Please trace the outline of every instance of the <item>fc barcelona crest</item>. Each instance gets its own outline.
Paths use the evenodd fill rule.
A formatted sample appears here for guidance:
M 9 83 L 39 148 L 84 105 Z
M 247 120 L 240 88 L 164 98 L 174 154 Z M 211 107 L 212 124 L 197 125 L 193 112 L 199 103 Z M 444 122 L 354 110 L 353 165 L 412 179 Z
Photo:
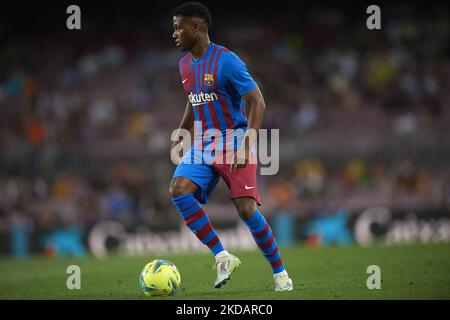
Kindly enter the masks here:
M 209 87 L 209 86 L 213 86 L 214 84 L 214 75 L 212 74 L 204 74 L 204 84 Z

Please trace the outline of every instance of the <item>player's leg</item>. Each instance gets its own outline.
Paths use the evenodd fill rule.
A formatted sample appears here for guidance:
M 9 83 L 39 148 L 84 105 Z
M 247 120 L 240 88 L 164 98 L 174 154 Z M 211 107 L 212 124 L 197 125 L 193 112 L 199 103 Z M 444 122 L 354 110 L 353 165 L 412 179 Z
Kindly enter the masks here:
M 230 164 L 216 164 L 214 168 L 224 180 L 230 189 L 230 197 L 233 201 L 241 218 L 246 224 L 250 230 L 259 248 L 264 255 L 266 259 L 271 265 L 274 277 L 276 291 L 285 291 L 292 290 L 292 281 L 288 276 L 281 259 L 277 244 L 271 229 L 265 218 L 257 208 L 257 204 L 260 205 L 260 199 L 258 191 L 256 175 L 257 167 L 257 163 L 249 163 L 246 167 L 230 171 Z
M 248 227 L 251 232 L 256 243 L 262 253 L 271 266 L 276 286 L 275 291 L 289 291 L 293 289 L 292 282 L 287 273 L 283 264 L 275 238 L 270 226 L 261 212 L 257 208 L 256 200 L 252 197 L 241 197 L 233 199 L 233 201 L 240 217 Z
M 199 203 L 206 204 L 210 193 L 212 192 L 217 184 L 220 177 L 215 170 L 211 166 L 200 161 L 192 163 L 189 159 L 201 160 L 199 154 L 191 149 L 189 152 L 178 165 L 173 176 L 170 191 L 174 204 L 183 216 L 188 226 L 201 241 L 209 247 L 215 256 L 216 262 L 215 267 L 217 270 L 217 278 L 214 285 L 218 289 L 229 280 L 232 271 L 236 269 L 240 262 L 237 258 L 227 252 L 224 248 L 217 235 L 212 227 L 206 214 L 201 207 Z
M 189 179 L 185 177 L 176 177 L 171 182 L 169 191 L 174 205 L 180 213 L 188 227 L 202 243 L 206 245 L 217 258 L 227 253 L 224 248 L 215 231 L 210 222 L 207 214 L 201 206 L 199 202 L 196 198 L 196 193 L 198 198 L 199 186 Z

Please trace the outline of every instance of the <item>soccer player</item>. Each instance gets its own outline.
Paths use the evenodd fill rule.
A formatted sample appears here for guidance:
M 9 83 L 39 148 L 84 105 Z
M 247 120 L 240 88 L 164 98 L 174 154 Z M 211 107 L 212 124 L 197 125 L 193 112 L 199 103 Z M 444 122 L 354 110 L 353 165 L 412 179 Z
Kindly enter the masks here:
M 248 134 L 253 128 L 257 132 L 261 128 L 266 107 L 259 88 L 248 72 L 246 66 L 237 55 L 220 45 L 211 42 L 208 33 L 211 23 L 210 11 L 202 4 L 195 2 L 188 2 L 177 7 L 173 12 L 173 37 L 178 48 L 187 53 L 179 62 L 181 81 L 188 98 L 184 114 L 179 129 L 191 130 L 196 125 L 201 133 L 209 129 L 216 129 L 222 137 L 213 137 L 210 142 L 195 139 L 194 144 L 181 160 L 176 147 L 180 141 L 174 141 L 171 150 L 172 159 L 178 162 L 170 186 L 170 193 L 173 203 L 184 219 L 187 225 L 200 241 L 209 247 L 216 259 L 217 278 L 214 287 L 219 288 L 229 280 L 232 272 L 238 268 L 241 263 L 239 259 L 225 250 L 219 238 L 211 225 L 206 213 L 200 204 L 205 204 L 221 176 L 230 189 L 230 198 L 234 203 L 240 217 L 249 228 L 257 245 L 271 266 L 275 284 L 275 291 L 289 291 L 293 289 L 293 285 L 283 264 L 272 230 L 257 206 L 261 205 L 257 185 L 256 174 L 257 164 L 254 160 L 256 156 L 254 151 L 255 135 Z M 212 153 L 213 161 L 204 161 L 201 151 L 213 145 L 214 150 L 225 151 L 224 154 L 232 153 L 231 161 L 219 161 L 217 154 Z M 227 129 L 243 133 L 237 143 L 234 138 L 230 141 L 226 136 Z M 250 107 L 248 120 L 245 110 Z

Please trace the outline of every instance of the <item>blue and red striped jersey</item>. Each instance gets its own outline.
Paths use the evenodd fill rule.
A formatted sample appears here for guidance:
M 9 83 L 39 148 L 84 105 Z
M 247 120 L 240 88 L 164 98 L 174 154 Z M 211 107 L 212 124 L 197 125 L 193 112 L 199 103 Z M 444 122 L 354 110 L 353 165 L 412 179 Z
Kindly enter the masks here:
M 248 122 L 246 115 L 246 108 L 243 96 L 253 90 L 257 85 L 249 73 L 245 64 L 236 54 L 222 46 L 215 44 L 211 42 L 205 54 L 197 60 L 193 59 L 190 53 L 186 54 L 179 62 L 179 69 L 183 86 L 185 91 L 192 106 L 196 123 L 201 122 L 201 128 L 196 128 L 204 133 L 209 129 L 218 129 L 224 136 L 227 129 L 239 129 L 246 130 Z

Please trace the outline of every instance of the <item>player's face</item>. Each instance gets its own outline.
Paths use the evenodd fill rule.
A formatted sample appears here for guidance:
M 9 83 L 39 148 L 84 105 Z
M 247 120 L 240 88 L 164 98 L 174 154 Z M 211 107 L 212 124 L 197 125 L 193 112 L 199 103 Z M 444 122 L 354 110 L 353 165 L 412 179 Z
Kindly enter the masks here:
M 193 24 L 190 18 L 181 16 L 173 16 L 173 27 L 174 31 L 172 36 L 175 40 L 176 46 L 183 51 L 187 51 L 193 48 L 195 44 L 194 32 L 193 28 Z

